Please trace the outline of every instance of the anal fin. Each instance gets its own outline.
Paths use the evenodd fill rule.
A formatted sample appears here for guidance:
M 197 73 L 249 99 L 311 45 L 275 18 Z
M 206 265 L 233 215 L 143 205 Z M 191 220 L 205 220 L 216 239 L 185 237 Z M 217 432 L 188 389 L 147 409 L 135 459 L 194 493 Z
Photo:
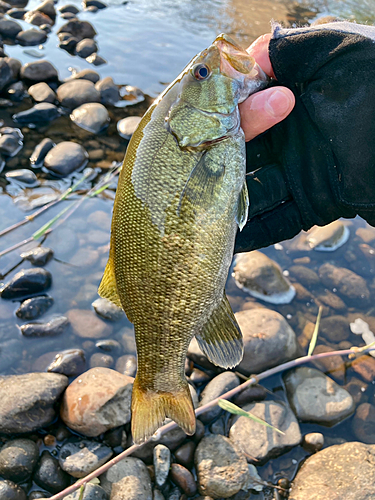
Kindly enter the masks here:
M 98 293 L 101 297 L 109 300 L 117 306 L 123 308 L 117 290 L 116 281 L 114 271 L 114 265 L 112 257 L 110 256 L 107 263 L 101 282 L 98 289 Z
M 200 333 L 196 335 L 196 339 L 200 348 L 210 361 L 216 365 L 226 368 L 232 368 L 241 362 L 243 355 L 243 343 L 241 331 L 225 294 L 219 306 L 213 312 L 210 318 Z

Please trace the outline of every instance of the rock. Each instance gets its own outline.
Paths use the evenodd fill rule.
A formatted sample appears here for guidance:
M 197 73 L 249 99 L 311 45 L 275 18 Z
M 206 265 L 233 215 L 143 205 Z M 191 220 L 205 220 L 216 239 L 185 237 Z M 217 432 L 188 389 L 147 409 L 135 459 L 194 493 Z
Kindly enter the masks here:
M 1 18 L 5 17 L 1 15 L 6 13 L 10 16 L 9 11 L 12 10 L 11 5 L 8 3 L 4 1 L 1 1 L 0 4 L 0 18 Z
M 76 14 L 80 11 L 79 10 L 75 5 L 71 4 L 66 4 L 68 5 L 61 6 L 58 10 L 62 13 L 70 12 L 71 13 Z
M 101 367 L 112 368 L 114 365 L 114 358 L 110 355 L 99 353 L 95 353 L 91 356 L 89 364 L 90 368 Z
M 76 54 L 80 57 L 85 58 L 89 56 L 95 52 L 97 52 L 98 48 L 94 40 L 90 38 L 85 38 L 78 43 L 76 47 Z
M 339 294 L 350 300 L 353 305 L 364 306 L 368 304 L 370 297 L 370 293 L 367 287 L 366 281 L 364 279 L 353 272 L 345 268 L 340 268 L 328 263 L 325 263 L 319 269 L 319 275 L 324 285 L 332 289 L 336 288 Z
M 16 39 L 19 44 L 23 46 L 33 46 L 38 45 L 44 43 L 47 39 L 47 35 L 45 31 L 36 29 L 30 29 L 25 31 L 21 31 L 17 34 Z
M 339 445 L 331 446 L 309 457 L 303 464 L 292 485 L 289 500 L 369 500 L 375 497 L 375 446 L 356 442 L 350 442 Z
M 120 120 L 117 124 L 117 128 L 119 135 L 125 139 L 130 140 L 131 137 L 137 128 L 142 118 L 137 116 L 130 116 Z
M 85 369 L 86 362 L 84 352 L 82 349 L 69 349 L 61 351 L 57 354 L 54 359 L 47 368 L 47 372 L 61 373 L 67 376 L 76 376 L 81 374 Z
M 88 158 L 88 153 L 81 145 L 70 141 L 63 141 L 50 150 L 45 157 L 44 162 L 45 167 L 56 175 L 64 177 L 75 171 L 80 170 L 87 164 Z
M 270 401 L 265 401 L 246 405 L 242 409 L 264 420 L 271 425 L 284 433 L 284 435 L 262 425 L 254 423 L 251 419 L 243 416 L 236 416 L 231 419 L 231 424 L 229 434 L 230 441 L 245 453 L 249 463 L 257 463 L 262 464 L 271 458 L 277 457 L 286 451 L 300 443 L 302 438 L 298 423 L 293 413 L 286 404 Z
M 243 488 L 245 488 L 249 478 L 248 464 L 245 457 L 233 443 L 226 437 L 219 435 L 208 435 L 201 440 L 196 450 L 195 457 L 195 464 L 198 481 L 198 487 L 200 495 L 207 495 L 213 498 L 228 498 L 237 493 Z
M 23 336 L 28 337 L 47 337 L 56 336 L 62 334 L 64 330 L 68 327 L 69 323 L 68 319 L 65 316 L 59 315 L 53 317 L 47 322 L 41 323 L 39 322 L 26 324 L 19 327 L 21 332 Z
M 78 72 L 72 75 L 68 80 L 68 81 L 75 80 L 79 80 L 81 79 L 88 80 L 94 83 L 94 84 L 100 80 L 100 76 L 96 71 L 89 69 L 85 69 L 83 70 Z
M 123 374 L 131 377 L 135 377 L 137 369 L 137 364 L 136 357 L 133 355 L 124 355 L 119 358 L 116 362 L 116 370 Z
M 21 358 L 22 354 L 23 345 L 19 339 L 11 339 L 0 342 L 0 373 L 7 373 L 8 368 L 14 367 L 20 358 Z
M 44 102 L 53 103 L 58 99 L 55 93 L 48 84 L 44 82 L 40 82 L 29 87 L 28 92 L 31 96 L 36 102 Z M 51 140 L 49 139 L 43 139 L 46 140 Z
M 16 316 L 24 320 L 30 320 L 38 318 L 42 315 L 52 306 L 54 302 L 53 298 L 47 295 L 48 296 L 43 296 L 33 297 L 22 302 L 20 306 L 16 311 Z
M 107 77 L 102 80 L 98 81 L 94 87 L 100 92 L 102 104 L 106 104 L 113 105 L 117 103 L 120 98 L 120 96 L 118 88 L 111 77 Z
M 77 16 L 74 14 L 69 12 L 65 12 L 60 15 L 60 18 L 66 20 L 77 19 Z
M 94 134 L 97 134 L 109 125 L 109 115 L 107 110 L 102 104 L 90 102 L 82 105 L 75 109 L 70 116 L 72 121 L 78 126 Z
M 101 298 L 97 298 L 92 304 L 93 307 L 96 313 L 103 318 L 110 321 L 117 321 L 121 320 L 124 316 L 124 312 L 121 308 L 117 306 L 107 299 Z
M 42 268 L 35 268 L 31 269 L 24 269 L 17 273 L 9 282 L 4 285 L 0 291 L 1 297 L 4 299 L 17 299 L 45 291 L 51 286 L 52 280 L 51 273 Z
M 330 341 L 335 343 L 339 343 L 340 341 L 348 339 L 351 333 L 350 331 L 349 322 L 344 316 L 336 315 L 321 319 L 320 331 L 323 336 Z
M 26 495 L 22 488 L 13 482 L 8 480 L 0 480 L 0 498 L 4 500 L 27 500 Z
M 55 67 L 49 62 L 45 60 L 38 60 L 26 64 L 21 68 L 20 73 L 21 78 L 34 83 L 41 82 L 55 81 L 58 80 L 58 73 Z
M 45 450 L 41 455 L 33 478 L 36 484 L 41 487 L 52 493 L 57 493 L 70 485 L 70 478 L 60 467 L 58 460 L 51 455 L 50 452 Z
M 64 500 L 110 500 L 109 499 L 108 495 L 102 487 L 98 485 L 90 483 L 86 483 L 83 495 L 81 499 L 80 498 L 80 488 L 71 494 L 64 497 Z
M 305 450 L 310 451 L 315 453 L 315 452 L 319 451 L 323 448 L 324 444 L 324 438 L 323 434 L 316 432 L 312 432 L 314 433 L 309 433 L 304 436 L 302 445 Z
M 321 294 L 317 296 L 318 300 L 324 304 L 325 305 L 332 308 L 333 309 L 339 311 L 344 311 L 348 308 L 347 307 L 343 300 L 335 294 L 330 292 L 327 289 L 324 294 Z
M 95 343 L 95 347 L 105 352 L 117 353 L 121 352 L 122 348 L 121 344 L 118 341 L 110 339 L 106 339 L 104 340 L 100 340 Z
M 265 388 L 259 385 L 250 386 L 245 389 L 234 397 L 233 402 L 235 404 L 242 407 L 243 405 L 257 401 L 261 401 L 266 399 L 267 393 Z
M 0 34 L 3 38 L 10 39 L 14 39 L 16 38 L 18 33 L 22 31 L 22 27 L 18 22 L 11 20 L 10 20 L 3 18 L 4 19 L 0 19 Z
M 11 69 L 9 65 L 5 60 L 5 58 L 0 58 L 0 92 L 11 82 L 12 78 L 12 74 Z
M 96 7 L 96 9 L 103 9 L 107 7 L 107 5 L 99 0 L 85 0 L 84 3 L 85 8 L 94 7 Z
M 73 109 L 78 107 L 85 103 L 94 102 L 100 102 L 100 93 L 96 90 L 95 86 L 91 81 L 87 80 L 71 80 L 61 85 L 57 90 L 57 95 L 58 99 L 62 105 L 68 108 Z
M 340 381 L 344 381 L 346 369 L 345 366 L 345 362 L 342 356 L 334 356 L 330 357 L 322 358 L 314 360 L 313 364 L 322 371 L 327 374 L 331 376 L 336 380 Z M 314 351 L 314 354 L 318 354 L 328 352 L 332 352 L 336 349 L 326 346 L 322 345 L 317 345 Z
M 73 309 L 68 312 L 67 315 L 72 327 L 75 334 L 82 338 L 91 338 L 96 339 L 108 337 L 111 335 L 112 328 L 102 320 L 96 316 L 93 312 L 88 310 Z
M 375 360 L 372 356 L 364 355 L 352 361 L 351 366 L 355 373 L 359 375 L 363 380 L 369 383 L 373 383 L 375 379 Z
M 336 424 L 353 413 L 354 409 L 354 403 L 350 394 L 331 379 L 316 369 L 304 367 L 299 367 L 285 373 L 283 376 L 289 402 L 294 412 L 301 421 L 316 422 L 322 425 L 326 425 L 331 426 Z
M 65 50 L 69 53 L 73 55 L 75 52 L 76 47 L 78 42 L 78 39 L 74 37 L 68 35 L 68 38 L 63 39 L 65 40 L 60 41 L 59 46 L 60 48 Z
M 320 280 L 318 275 L 311 269 L 305 266 L 301 265 L 294 265 L 289 268 L 290 275 L 294 277 L 299 282 L 303 285 L 308 287 L 313 286 L 319 284 Z
M 53 0 L 44 0 L 35 10 L 35 11 L 39 11 L 43 13 L 48 16 L 48 17 L 54 21 L 56 16 L 56 13 Z
M 130 422 L 130 409 L 131 395 L 133 379 L 108 368 L 97 367 L 89 370 L 73 381 L 69 386 L 65 392 L 61 409 L 61 417 L 66 424 L 75 431 L 90 437 L 94 437 L 108 430 Z
M 171 455 L 170 451 L 168 447 L 162 444 L 157 444 L 153 450 L 153 462 L 155 474 L 155 482 L 158 488 L 162 488 L 165 484 L 168 477 L 171 464 Z
M 236 387 L 240 384 L 239 378 L 232 372 L 227 371 L 218 375 L 209 382 L 202 393 L 200 402 L 199 406 L 203 406 L 213 400 L 230 390 Z M 207 411 L 200 416 L 200 420 L 204 423 L 208 423 L 217 417 L 222 413 L 222 409 L 216 405 L 216 406 Z
M 43 164 L 44 159 L 47 153 L 56 145 L 51 139 L 47 138 L 45 138 L 36 146 L 30 158 L 30 162 L 33 167 L 34 168 L 38 168 L 42 166 Z
M 4 128 L 0 130 L 0 154 L 10 157 L 14 157 L 22 148 L 23 144 L 22 139 L 23 141 L 23 136 L 21 132 L 17 129 L 6 128 L 4 133 Z M 19 135 L 17 132 L 15 131 L 19 131 Z M 5 133 L 9 131 L 11 133 Z
M 120 95 L 122 99 L 122 106 L 124 106 L 133 105 L 144 101 L 145 100 L 145 96 L 143 92 L 138 88 L 130 85 L 126 85 L 120 88 Z
M 358 406 L 352 422 L 352 429 L 354 434 L 356 438 L 365 443 L 370 444 L 375 444 L 375 430 L 374 426 L 375 416 L 375 406 L 371 404 L 367 403 L 363 403 Z
M 367 384 L 355 377 L 352 377 L 347 384 L 344 385 L 344 387 L 351 395 L 356 406 L 357 405 L 368 401 L 366 393 L 366 389 L 368 388 L 368 384 Z
M 89 22 L 85 21 L 80 21 L 77 19 L 72 19 L 66 23 L 59 29 L 57 33 L 65 32 L 67 33 L 71 33 L 72 35 L 80 40 L 87 38 L 94 38 L 97 33 L 93 27 Z
M 6 442 L 0 451 L 0 474 L 4 479 L 8 479 L 15 482 L 23 482 L 29 480 L 39 457 L 39 450 L 37 445 L 31 439 L 17 439 Z
M 193 465 L 194 461 L 194 453 L 196 448 L 196 444 L 192 441 L 188 441 L 177 449 L 174 453 L 175 459 L 178 463 L 189 469 L 191 469 Z
M 75 437 L 62 445 L 59 455 L 59 462 L 61 469 L 76 478 L 82 478 L 95 470 L 109 460 L 113 454 L 112 450 L 108 447 L 98 442 L 86 440 L 77 440 Z
M 27 187 L 34 187 L 39 185 L 39 182 L 35 174 L 31 170 L 25 169 L 18 169 L 6 173 L 5 176 L 8 181 L 15 184 Z
M 87 62 L 96 66 L 99 66 L 107 63 L 107 62 L 104 58 L 100 56 L 96 53 L 94 53 L 89 56 L 86 59 Z
M 31 262 L 34 265 L 39 266 L 43 266 L 52 258 L 53 254 L 53 250 L 47 247 L 39 246 L 31 250 L 20 254 L 20 257 Z
M 170 476 L 172 480 L 178 487 L 182 489 L 187 496 L 190 497 L 194 496 L 197 492 L 197 486 L 193 476 L 191 472 L 180 464 L 172 463 L 171 468 Z
M 265 308 L 259 308 L 237 312 L 235 315 L 243 335 L 244 347 L 244 354 L 243 359 L 237 368 L 242 373 L 249 375 L 255 373 L 259 373 L 266 369 L 273 367 L 294 358 L 298 355 L 298 345 L 295 333 L 284 318 L 278 313 Z
M 57 107 L 53 104 L 45 102 L 43 102 L 35 105 L 31 108 L 27 110 L 19 112 L 12 117 L 16 122 L 22 125 L 29 126 L 29 125 L 42 126 L 47 124 L 56 119 L 60 114 Z
M 35 10 L 33 11 L 29 11 L 25 14 L 24 19 L 27 22 L 33 25 L 37 26 L 41 26 L 46 24 L 50 26 L 54 25 L 53 24 L 53 20 L 50 17 L 43 13 Z
M 212 377 L 211 376 L 211 375 L 203 371 L 196 368 L 194 368 L 191 373 L 189 378 L 194 384 L 198 384 L 205 383 L 209 382 Z
M 139 459 L 132 457 L 126 457 L 125 459 L 111 467 L 110 469 L 100 476 L 101 485 L 106 492 L 110 495 L 111 500 L 152 500 L 152 490 L 150 477 L 146 465 Z
M 235 266 L 233 272 L 233 276 L 238 287 L 246 291 L 256 298 L 275 304 L 283 304 L 290 303 L 295 295 L 295 290 L 284 276 L 278 264 L 259 251 L 255 251 L 237 255 L 235 261 Z
M 49 425 L 55 419 L 55 413 L 53 406 L 59 399 L 61 394 L 68 384 L 68 379 L 64 375 L 49 373 L 29 373 L 29 374 L 6 376 L 0 377 L 0 399 L 2 403 L 0 407 L 0 432 L 5 433 L 20 433 L 31 432 Z
M 349 230 L 341 221 L 337 220 L 323 227 L 315 226 L 309 231 L 306 240 L 309 246 L 315 250 L 320 251 L 334 251 L 342 246 L 348 241 L 350 234 Z

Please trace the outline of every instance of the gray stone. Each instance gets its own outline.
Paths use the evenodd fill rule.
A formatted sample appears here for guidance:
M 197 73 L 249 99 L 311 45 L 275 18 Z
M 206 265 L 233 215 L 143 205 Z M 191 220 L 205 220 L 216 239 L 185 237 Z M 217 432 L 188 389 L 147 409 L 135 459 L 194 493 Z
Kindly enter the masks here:
M 39 246 L 35 248 L 26 252 L 21 253 L 20 256 L 23 259 L 28 260 L 32 264 L 38 266 L 42 266 L 46 264 L 53 256 L 53 250 L 47 247 Z
M 7 91 L 6 91 L 11 101 L 15 102 L 19 102 L 23 100 L 26 97 L 27 93 L 26 88 L 23 82 L 21 81 L 16 81 L 8 86 Z
M 356 438 L 368 444 L 375 444 L 375 428 L 374 424 L 375 420 L 375 406 L 369 403 L 362 403 L 357 407 L 356 412 L 352 421 L 352 429 L 354 434 Z
M 12 78 L 12 74 L 11 69 L 5 58 L 0 58 L 0 92 L 11 82 Z
M 50 272 L 42 268 L 34 268 L 32 269 L 25 269 L 20 271 L 7 283 L 1 288 L 0 294 L 3 299 L 14 299 L 21 298 L 47 290 L 51 286 L 52 280 L 52 276 Z
M 146 465 L 138 458 L 128 457 L 123 460 L 112 467 L 100 477 L 101 485 L 106 492 L 110 495 L 111 500 L 152 500 L 152 490 L 150 477 Z
M 58 73 L 55 67 L 49 62 L 45 60 L 40 60 L 32 62 L 26 64 L 21 68 L 20 73 L 21 78 L 28 81 L 36 83 L 39 82 L 56 81 L 58 78 Z
M 368 445 L 358 442 L 351 442 L 327 448 L 309 457 L 303 464 L 292 484 L 289 500 L 372 500 L 375 496 L 375 445 Z
M 86 362 L 84 352 L 82 349 L 70 349 L 61 351 L 57 354 L 52 362 L 48 366 L 46 371 L 56 373 L 61 373 L 67 376 L 76 376 L 82 373 L 85 369 Z
M 107 109 L 102 104 L 98 103 L 86 103 L 74 109 L 70 116 L 72 121 L 78 126 L 91 133 L 97 134 L 109 125 L 109 115 Z
M 245 457 L 235 445 L 226 437 L 219 435 L 210 435 L 204 437 L 199 443 L 195 453 L 195 464 L 198 480 L 198 487 L 200 495 L 206 495 L 215 498 L 228 498 L 237 493 L 243 488 L 245 488 L 249 478 L 249 474 L 248 465 Z
M 350 235 L 350 231 L 339 219 L 322 227 L 318 226 L 314 226 L 307 234 L 306 241 L 310 247 L 318 251 L 333 251 L 341 247 L 345 243 L 346 243 Z
M 142 118 L 137 116 L 130 116 L 120 120 L 117 124 L 117 129 L 120 136 L 128 140 L 130 140 L 131 137 L 137 128 Z
M 89 69 L 85 69 L 83 70 L 78 72 L 71 76 L 67 81 L 75 80 L 79 80 L 83 79 L 84 80 L 88 80 L 94 83 L 94 84 L 100 80 L 100 76 L 96 71 Z
M 70 475 L 76 478 L 84 477 L 102 465 L 110 459 L 113 453 L 110 448 L 98 442 L 87 440 L 79 440 L 72 438 L 69 442 L 64 443 L 60 450 L 59 457 L 59 463 L 61 468 Z
M 107 299 L 103 298 L 97 298 L 92 304 L 93 307 L 96 313 L 103 318 L 110 321 L 117 321 L 121 320 L 124 316 L 124 312 L 121 308 L 117 306 Z
M 121 352 L 122 348 L 121 344 L 117 341 L 113 339 L 103 339 L 105 340 L 100 340 L 95 343 L 95 347 L 96 347 L 102 351 L 106 352 L 110 352 L 114 354 Z
M 89 56 L 86 59 L 87 62 L 94 65 L 95 66 L 99 66 L 107 63 L 107 62 L 104 58 L 100 56 L 96 53 L 94 53 Z
M 41 487 L 52 493 L 57 493 L 70 485 L 70 476 L 63 471 L 60 466 L 58 460 L 51 455 L 50 452 L 45 450 L 42 453 L 38 462 L 33 478 L 36 484 Z
M 348 319 L 343 316 L 335 315 L 329 317 L 321 319 L 320 330 L 321 334 L 327 339 L 331 342 L 338 343 L 343 340 L 347 340 L 351 334 L 349 323 L 350 323 Z
M 16 316 L 23 320 L 30 320 L 38 318 L 42 315 L 53 305 L 54 301 L 52 297 L 48 296 L 40 296 L 36 297 L 33 297 L 22 302 L 20 306 L 16 311 Z
M 69 326 L 69 321 L 65 316 L 58 315 L 51 317 L 48 321 L 41 323 L 43 322 L 30 323 L 19 326 L 21 332 L 23 336 L 28 337 L 38 338 L 43 337 L 50 337 L 59 335 L 63 333 L 65 329 Z
M 291 448 L 300 444 L 302 438 L 298 422 L 290 408 L 285 404 L 272 401 L 264 401 L 245 405 L 242 409 L 262 419 L 285 434 L 281 434 L 244 416 L 236 416 L 232 418 L 229 434 L 230 440 L 240 449 L 246 454 L 248 462 L 262 464 L 271 458 L 277 457 Z
M 120 98 L 119 90 L 111 77 L 106 77 L 96 83 L 95 88 L 100 92 L 101 98 L 101 102 L 104 104 L 108 104 L 113 105 L 117 103 Z
M 351 304 L 363 307 L 369 303 L 370 293 L 365 280 L 361 277 L 353 272 L 345 268 L 337 267 L 331 264 L 325 263 L 319 269 L 319 275 L 324 285 L 331 289 L 336 288 L 338 293 L 345 298 L 349 299 Z
M 22 31 L 22 27 L 18 22 L 11 20 L 10 20 L 3 18 L 4 19 L 0 19 L 0 35 L 5 38 L 13 39 L 16 38 L 17 34 Z
M 155 482 L 158 487 L 161 488 L 164 486 L 168 477 L 171 464 L 171 454 L 169 449 L 166 445 L 158 444 L 153 451 L 153 462 L 155 474 Z
M 303 438 L 302 446 L 308 451 L 315 452 L 319 451 L 323 448 L 324 444 L 324 438 L 323 434 L 316 432 L 306 434 Z
M 16 439 L 7 442 L 0 450 L 0 474 L 4 479 L 8 479 L 17 483 L 27 481 L 31 476 L 39 456 L 39 450 L 35 442 L 29 439 Z
M 49 425 L 55 417 L 55 412 L 53 406 L 59 399 L 62 393 L 68 384 L 68 379 L 64 375 L 49 373 L 28 373 L 30 374 L 5 376 L 0 377 L 0 399 L 2 403 L 0 407 L 0 432 L 5 433 L 20 433 L 31 432 Z
M 283 376 L 289 402 L 300 421 L 316 422 L 320 424 L 330 426 L 339 422 L 353 413 L 354 409 L 354 403 L 351 395 L 344 389 L 331 379 L 318 370 L 306 367 L 299 367 L 285 373 Z
M 244 354 L 243 359 L 236 369 L 242 373 L 249 375 L 255 373 L 259 373 L 298 356 L 299 349 L 295 333 L 281 314 L 266 308 L 259 308 L 255 309 L 247 310 L 237 312 L 235 316 L 242 331 L 244 344 Z
M 202 393 L 201 397 L 200 406 L 203 406 L 213 400 L 230 390 L 238 386 L 240 383 L 239 378 L 232 372 L 228 371 L 217 375 L 214 379 L 209 382 Z M 200 415 L 200 419 L 203 423 L 207 423 L 219 416 L 222 411 L 220 407 L 216 405 L 216 406 L 204 413 Z
M 7 58 L 3 58 L 6 63 L 9 67 L 11 71 L 11 76 L 13 80 L 18 80 L 19 76 L 20 76 L 20 72 L 22 65 L 22 63 L 17 59 L 10 57 L 5 57 Z
M 110 336 L 112 329 L 111 325 L 107 324 L 102 320 L 92 311 L 82 309 L 71 309 L 68 313 L 68 317 L 71 323 L 74 333 L 78 336 L 84 338 L 98 339 L 103 338 Z
M 109 496 L 101 486 L 90 483 L 86 483 L 83 495 L 81 500 L 109 500 Z M 80 500 L 80 489 L 78 489 L 71 494 L 64 497 L 64 500 Z
M 16 114 L 11 118 L 21 125 L 27 126 L 32 125 L 37 126 L 41 126 L 46 125 L 60 116 L 58 109 L 55 105 L 47 102 L 43 102 L 37 104 L 28 110 L 22 111 Z
M 87 164 L 88 158 L 88 154 L 84 148 L 79 144 L 69 141 L 65 141 L 58 144 L 48 152 L 44 160 L 45 167 L 56 175 L 64 177 L 75 171 L 82 169 Z
M 56 14 L 56 13 L 53 0 L 44 0 L 35 10 L 35 11 L 39 11 L 48 16 L 50 19 L 55 20 Z
M 43 164 L 44 159 L 48 152 L 56 145 L 51 139 L 47 138 L 45 138 L 36 146 L 30 158 L 30 162 L 33 167 L 34 168 L 38 168 L 42 166 Z
M 6 173 L 5 176 L 8 181 L 29 187 L 34 187 L 40 184 L 35 174 L 31 170 L 27 169 L 17 169 Z M 39 263 L 35 265 L 40 265 Z
M 100 102 L 100 93 L 96 90 L 95 86 L 91 81 L 87 80 L 72 80 L 61 85 L 57 90 L 57 96 L 61 104 L 66 107 L 72 109 L 76 108 L 81 105 L 86 103 L 93 102 Z
M 135 356 L 133 355 L 125 355 L 120 357 L 119 357 L 117 361 L 116 362 L 116 370 L 125 375 L 132 376 L 130 377 L 135 377 L 137 369 L 137 361 Z
M 22 148 L 23 144 L 22 139 L 23 141 L 23 136 L 19 129 L 13 129 L 8 127 L 0 130 L 0 154 L 5 156 L 14 157 Z M 16 132 L 19 131 L 19 134 Z
M 22 488 L 13 482 L 8 480 L 0 480 L 0 498 L 3 500 L 27 500 L 26 495 Z
M 87 38 L 94 38 L 96 34 L 96 31 L 90 23 L 86 21 L 80 21 L 77 19 L 72 19 L 66 23 L 59 29 L 57 33 L 65 32 L 67 33 L 71 33 L 72 35 L 80 40 Z
M 53 20 L 48 16 L 45 14 L 41 12 L 36 10 L 32 10 L 27 12 L 24 17 L 25 21 L 36 26 L 48 25 L 51 26 L 54 24 Z
M 36 102 L 46 102 L 53 103 L 58 99 L 55 93 L 48 84 L 44 82 L 41 82 L 36 84 L 29 87 L 28 92 L 31 96 Z
M 19 44 L 23 46 L 33 46 L 38 45 L 44 43 L 47 39 L 47 35 L 45 31 L 36 29 L 28 29 L 30 30 L 21 31 L 17 34 L 16 39 Z
M 309 268 L 305 266 L 301 265 L 294 265 L 289 268 L 290 275 L 294 277 L 297 281 L 303 285 L 308 287 L 313 286 L 319 284 L 320 280 L 316 272 Z
M 114 366 L 114 359 L 111 355 L 100 353 L 94 353 L 90 358 L 89 364 L 90 368 L 102 367 L 111 368 Z
M 68 5 L 61 6 L 58 10 L 62 13 L 70 12 L 71 13 L 76 14 L 80 11 L 79 10 L 75 5 L 71 4 L 66 4 Z
M 85 58 L 89 56 L 95 52 L 97 52 L 98 48 L 94 40 L 90 38 L 85 38 L 78 43 L 76 47 L 76 54 L 80 57 Z

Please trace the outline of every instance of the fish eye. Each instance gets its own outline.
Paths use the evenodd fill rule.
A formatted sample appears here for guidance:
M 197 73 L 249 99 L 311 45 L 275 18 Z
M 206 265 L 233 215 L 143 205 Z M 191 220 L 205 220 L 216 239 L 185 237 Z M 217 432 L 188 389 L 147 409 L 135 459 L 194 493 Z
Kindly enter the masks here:
M 209 67 L 203 64 L 199 64 L 193 68 L 193 73 L 194 77 L 198 80 L 202 80 L 207 79 L 210 75 L 210 71 Z

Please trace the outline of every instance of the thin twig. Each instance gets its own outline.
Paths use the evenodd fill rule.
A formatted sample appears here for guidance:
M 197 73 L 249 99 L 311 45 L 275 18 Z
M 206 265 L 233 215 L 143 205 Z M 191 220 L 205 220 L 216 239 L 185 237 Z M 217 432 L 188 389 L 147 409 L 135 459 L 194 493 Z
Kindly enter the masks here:
M 301 357 L 265 371 L 258 375 L 251 376 L 247 381 L 222 395 L 203 406 L 195 410 L 196 416 L 199 416 L 218 404 L 219 399 L 230 399 L 250 385 L 254 385 L 259 383 L 259 381 L 291 368 L 294 368 L 311 361 L 332 356 L 350 355 L 356 352 L 355 348 L 337 351 L 320 353 L 314 355 Z M 88 475 L 62 491 L 49 498 L 49 500 L 60 500 L 69 494 L 74 492 L 83 485 L 102 474 L 138 449 L 141 445 L 134 444 L 117 456 Z M 176 423 L 171 422 L 158 429 L 156 433 L 150 438 L 146 442 L 153 440 L 156 441 L 162 436 L 168 432 L 178 427 Z M 360 355 L 365 354 L 372 350 L 375 350 L 375 347 L 369 347 L 365 346 L 365 350 L 360 351 Z

